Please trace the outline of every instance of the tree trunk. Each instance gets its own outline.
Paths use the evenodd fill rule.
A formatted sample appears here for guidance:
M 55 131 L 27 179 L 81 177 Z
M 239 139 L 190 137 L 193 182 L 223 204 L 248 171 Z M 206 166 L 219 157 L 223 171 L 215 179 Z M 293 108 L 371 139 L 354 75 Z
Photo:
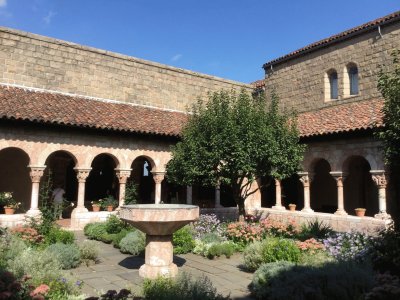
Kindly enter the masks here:
M 240 189 L 238 193 L 236 193 L 236 189 L 234 187 L 234 199 L 236 203 L 238 206 L 239 221 L 244 221 L 245 213 L 245 206 L 244 204 L 245 200 L 240 194 Z

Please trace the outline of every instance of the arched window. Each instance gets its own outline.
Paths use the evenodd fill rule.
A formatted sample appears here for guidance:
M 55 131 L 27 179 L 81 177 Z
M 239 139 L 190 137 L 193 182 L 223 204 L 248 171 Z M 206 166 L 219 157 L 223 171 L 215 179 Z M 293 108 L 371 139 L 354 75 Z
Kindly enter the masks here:
M 348 69 L 349 84 L 350 90 L 350 95 L 356 95 L 359 93 L 358 76 L 358 69 L 356 65 L 352 64 L 350 65 L 349 65 L 347 69 Z
M 330 99 L 338 99 L 338 76 L 336 70 L 330 70 L 328 73 L 329 87 L 329 91 Z

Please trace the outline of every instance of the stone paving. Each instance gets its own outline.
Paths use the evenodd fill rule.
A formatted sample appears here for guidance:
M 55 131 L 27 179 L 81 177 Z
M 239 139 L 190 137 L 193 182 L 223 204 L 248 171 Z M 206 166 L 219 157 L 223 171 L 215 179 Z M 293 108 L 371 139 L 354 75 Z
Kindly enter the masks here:
M 138 269 L 144 262 L 144 256 L 134 256 L 123 254 L 117 249 L 110 245 L 98 242 L 100 247 L 100 263 L 89 266 L 82 265 L 78 268 L 71 271 L 73 275 L 85 283 L 82 292 L 88 296 L 95 296 L 110 289 L 119 290 L 123 288 L 128 288 L 137 293 L 141 290 L 142 280 L 138 274 Z M 241 254 L 236 254 L 229 259 L 221 258 L 211 260 L 192 254 L 186 254 L 184 255 L 174 256 L 174 261 L 178 266 L 180 271 L 186 271 L 194 277 L 205 275 L 210 278 L 213 284 L 217 289 L 218 293 L 225 295 L 229 295 L 233 299 L 252 299 L 249 294 L 247 287 L 251 280 L 253 274 L 245 272 L 240 269 L 241 259 Z M 85 239 L 82 231 L 76 231 L 78 242 Z

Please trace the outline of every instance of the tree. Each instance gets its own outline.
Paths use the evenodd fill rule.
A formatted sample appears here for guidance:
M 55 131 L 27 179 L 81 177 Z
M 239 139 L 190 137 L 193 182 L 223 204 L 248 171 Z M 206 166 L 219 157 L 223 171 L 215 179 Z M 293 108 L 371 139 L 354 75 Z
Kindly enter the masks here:
M 288 177 L 298 170 L 299 164 L 302 159 L 305 147 L 299 143 L 299 137 L 294 116 L 280 113 L 278 109 L 278 97 L 272 93 L 271 101 L 268 106 L 263 99 L 254 99 L 243 90 L 239 93 L 223 91 L 210 94 L 207 102 L 200 100 L 193 106 L 187 123 L 182 132 L 182 140 L 172 147 L 172 158 L 167 165 L 167 176 L 169 181 L 184 185 L 191 185 L 196 184 L 214 186 L 221 183 L 230 186 L 233 191 L 233 196 L 239 208 L 239 215 L 244 216 L 245 212 L 244 205 L 245 199 L 260 188 L 252 189 L 252 184 L 257 178 L 268 175 L 278 179 L 282 179 Z
M 384 147 L 384 152 L 386 163 L 392 165 L 400 165 L 400 64 L 399 60 L 400 50 L 397 50 L 392 53 L 393 59 L 393 64 L 391 69 L 381 69 L 378 75 L 378 89 L 384 97 L 384 105 L 383 110 L 384 116 L 383 118 L 384 126 L 381 130 L 377 132 L 377 137 L 382 140 Z

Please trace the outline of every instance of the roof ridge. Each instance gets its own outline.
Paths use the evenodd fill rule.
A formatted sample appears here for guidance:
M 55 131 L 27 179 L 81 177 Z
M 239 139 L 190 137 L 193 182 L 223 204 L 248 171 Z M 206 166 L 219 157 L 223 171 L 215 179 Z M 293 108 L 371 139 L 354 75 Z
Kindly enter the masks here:
M 400 10 L 387 15 L 368 22 L 362 24 L 351 28 L 323 39 L 317 41 L 284 55 L 277 58 L 269 61 L 262 65 L 264 69 L 274 64 L 281 63 L 301 55 L 312 51 L 347 38 L 351 36 L 356 34 L 360 34 L 365 31 L 370 30 L 375 27 L 393 22 L 400 18 Z

